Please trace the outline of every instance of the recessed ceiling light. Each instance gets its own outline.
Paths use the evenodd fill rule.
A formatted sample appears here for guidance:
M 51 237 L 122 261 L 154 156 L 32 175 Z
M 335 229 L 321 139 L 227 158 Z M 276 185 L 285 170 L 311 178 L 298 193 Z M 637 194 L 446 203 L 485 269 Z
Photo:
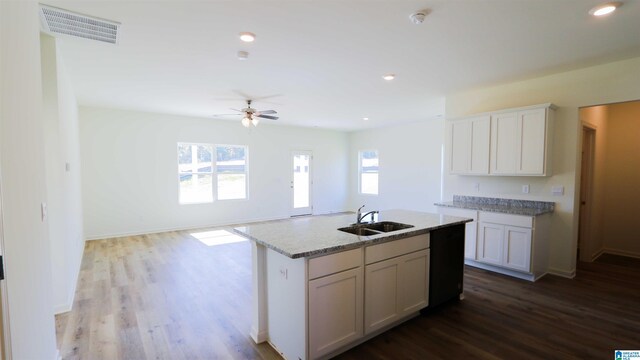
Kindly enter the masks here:
M 241 40 L 245 42 L 252 42 L 255 40 L 256 36 L 256 35 L 250 32 L 241 32 L 239 35 Z
M 364 121 L 368 121 L 370 119 L 368 117 L 364 117 L 363 119 Z
M 387 74 L 383 76 L 383 79 L 389 81 L 393 80 L 394 78 L 395 80 L 395 74 Z
M 607 3 L 601 4 L 589 10 L 589 14 L 598 17 L 607 15 L 613 12 L 619 7 L 623 4 L 620 2 L 609 2 Z

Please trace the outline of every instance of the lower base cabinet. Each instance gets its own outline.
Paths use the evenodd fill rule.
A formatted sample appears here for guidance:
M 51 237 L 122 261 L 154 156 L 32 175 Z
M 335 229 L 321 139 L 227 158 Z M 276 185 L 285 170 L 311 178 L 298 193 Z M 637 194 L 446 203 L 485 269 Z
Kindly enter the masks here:
M 369 334 L 427 306 L 429 297 L 429 248 L 371 264 L 365 266 L 365 334 Z
M 353 269 L 309 281 L 308 289 L 309 295 L 309 319 L 309 346 L 311 358 L 316 358 L 331 352 L 360 338 L 363 334 L 363 278 L 362 267 Z

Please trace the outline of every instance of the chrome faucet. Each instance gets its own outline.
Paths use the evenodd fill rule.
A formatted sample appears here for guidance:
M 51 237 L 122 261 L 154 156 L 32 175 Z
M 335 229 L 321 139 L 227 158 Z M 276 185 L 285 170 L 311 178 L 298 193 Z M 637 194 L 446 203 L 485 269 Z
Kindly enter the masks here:
M 373 217 L 380 212 L 378 211 L 370 211 L 364 214 L 361 214 L 361 209 L 365 207 L 365 205 L 364 205 L 357 209 L 357 217 L 356 224 L 360 224 L 362 223 L 362 219 L 366 217 L 367 216 L 371 215 L 371 221 L 369 222 L 374 222 L 375 218 Z

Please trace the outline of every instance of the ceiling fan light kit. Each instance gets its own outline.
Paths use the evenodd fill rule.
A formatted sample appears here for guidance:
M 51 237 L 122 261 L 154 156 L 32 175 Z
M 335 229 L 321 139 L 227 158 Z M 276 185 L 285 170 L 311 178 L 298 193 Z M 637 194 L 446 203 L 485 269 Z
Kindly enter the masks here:
M 243 113 L 243 118 L 241 119 L 241 123 L 243 126 L 249 128 L 252 124 L 255 128 L 258 125 L 261 119 L 278 120 L 279 117 L 274 115 L 278 113 L 274 110 L 265 110 L 259 111 L 251 107 L 252 100 L 247 99 L 247 107 L 242 109 L 230 109 L 236 111 Z M 220 114 L 215 116 L 225 116 L 230 114 Z

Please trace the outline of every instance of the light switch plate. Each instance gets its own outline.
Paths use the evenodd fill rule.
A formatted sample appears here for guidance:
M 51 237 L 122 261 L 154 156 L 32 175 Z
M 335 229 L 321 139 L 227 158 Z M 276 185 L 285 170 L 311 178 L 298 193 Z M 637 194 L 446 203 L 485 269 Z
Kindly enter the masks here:
M 522 193 L 527 194 L 530 192 L 530 188 L 528 184 L 526 185 L 522 185 Z
M 564 193 L 564 186 L 553 186 L 552 189 L 552 195 L 558 196 L 562 196 Z
M 476 192 L 479 192 L 480 188 L 480 183 L 476 183 L 478 182 L 474 183 L 473 182 L 473 187 Z

